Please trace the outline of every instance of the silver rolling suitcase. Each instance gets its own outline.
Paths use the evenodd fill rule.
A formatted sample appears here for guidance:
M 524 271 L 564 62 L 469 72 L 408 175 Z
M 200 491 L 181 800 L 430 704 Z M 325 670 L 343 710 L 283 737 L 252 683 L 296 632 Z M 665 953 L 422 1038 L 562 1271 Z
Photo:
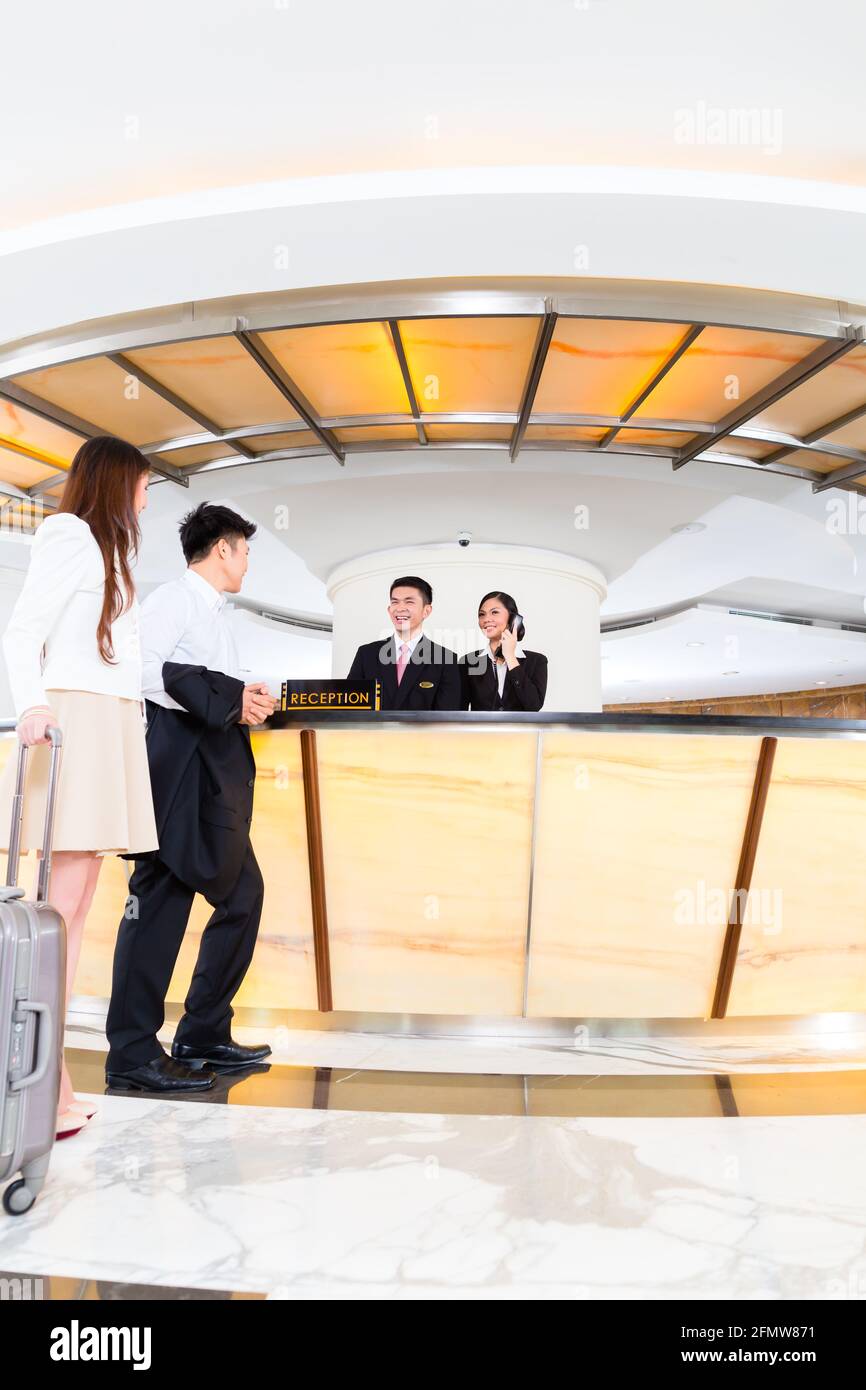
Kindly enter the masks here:
M 61 746 L 60 729 L 48 728 L 51 750 L 42 856 L 35 902 L 24 901 L 24 889 L 17 887 L 24 785 L 28 748 L 20 745 L 8 859 L 7 887 L 0 888 L 0 1124 L 0 1183 L 20 1171 L 21 1176 L 4 1190 L 3 1209 L 12 1216 L 28 1212 L 44 1185 L 55 1137 L 60 1080 L 65 1008 L 66 936 L 64 920 L 48 905 L 54 813 Z

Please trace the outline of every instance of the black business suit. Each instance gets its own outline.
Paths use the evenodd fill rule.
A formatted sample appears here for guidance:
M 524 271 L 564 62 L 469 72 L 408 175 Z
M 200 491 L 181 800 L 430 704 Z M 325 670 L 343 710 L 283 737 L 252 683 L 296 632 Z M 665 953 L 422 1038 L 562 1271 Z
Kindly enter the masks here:
M 107 1070 L 123 1073 L 164 1055 L 155 1035 L 164 1022 L 164 1002 L 195 894 L 200 892 L 215 909 L 202 935 L 196 966 L 174 1040 L 206 1047 L 229 1040 L 233 999 L 249 967 L 257 936 L 263 900 L 263 881 L 249 840 L 256 769 L 248 727 L 237 723 L 242 711 L 244 682 L 204 667 L 167 662 L 162 666 L 164 690 L 184 709 L 178 712 L 147 701 L 147 747 L 159 849 L 137 859 L 115 949 L 112 990 L 106 1029 L 110 1047 Z
M 496 666 L 489 653 L 482 650 L 460 658 L 462 708 L 475 710 L 540 711 L 543 706 L 548 682 L 548 665 L 546 656 L 540 653 L 525 650 L 516 669 L 506 671 L 502 697 L 499 693 Z
M 457 654 L 433 642 L 423 634 L 411 655 L 399 685 L 397 681 L 397 657 L 400 641 L 395 637 L 365 644 L 358 649 L 348 675 L 349 679 L 379 680 L 381 687 L 381 710 L 459 710 L 461 706 L 461 691 Z

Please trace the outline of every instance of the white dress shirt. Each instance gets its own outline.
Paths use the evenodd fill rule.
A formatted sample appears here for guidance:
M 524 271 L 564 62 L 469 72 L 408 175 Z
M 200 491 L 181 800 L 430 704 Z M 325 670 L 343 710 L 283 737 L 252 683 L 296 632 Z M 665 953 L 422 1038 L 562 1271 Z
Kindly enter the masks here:
M 193 569 L 187 569 L 181 578 L 161 585 L 144 600 L 141 607 L 142 693 L 147 699 L 168 709 L 182 710 L 182 706 L 164 691 L 161 668 L 166 661 L 201 666 L 240 679 L 240 666 L 237 648 L 225 611 L 226 597 Z
M 394 635 L 395 649 L 398 662 L 401 654 L 401 647 L 405 644 L 408 648 L 408 653 L 406 653 L 406 659 L 407 663 L 411 661 L 414 651 L 418 644 L 425 636 L 423 630 L 419 630 L 413 638 L 404 639 L 395 628 Z
M 499 695 L 501 699 L 503 694 L 505 681 L 508 669 L 507 662 L 504 660 L 500 662 L 495 660 L 488 648 L 488 660 L 493 662 L 497 679 Z M 515 650 L 515 656 L 520 659 L 524 658 L 522 649 L 518 646 Z
M 139 642 L 139 605 L 133 593 L 132 603 L 113 622 L 110 635 L 115 658 L 111 665 L 101 658 L 96 636 L 104 598 L 105 569 L 101 551 L 87 522 L 73 513 L 59 513 L 46 517 L 37 530 L 32 545 L 29 569 L 2 641 L 16 718 L 29 708 L 48 704 L 47 689 L 81 690 L 139 700 L 141 696 L 141 656 Z

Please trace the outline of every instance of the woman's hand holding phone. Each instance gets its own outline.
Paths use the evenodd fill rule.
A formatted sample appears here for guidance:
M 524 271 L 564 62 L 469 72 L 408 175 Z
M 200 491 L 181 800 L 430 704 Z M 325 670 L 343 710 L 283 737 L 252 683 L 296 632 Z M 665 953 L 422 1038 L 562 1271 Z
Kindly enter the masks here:
M 520 618 L 516 618 L 513 624 L 503 630 L 500 640 L 501 644 L 500 649 L 502 657 L 511 668 L 518 664 L 516 654 L 517 639 L 516 630 Z

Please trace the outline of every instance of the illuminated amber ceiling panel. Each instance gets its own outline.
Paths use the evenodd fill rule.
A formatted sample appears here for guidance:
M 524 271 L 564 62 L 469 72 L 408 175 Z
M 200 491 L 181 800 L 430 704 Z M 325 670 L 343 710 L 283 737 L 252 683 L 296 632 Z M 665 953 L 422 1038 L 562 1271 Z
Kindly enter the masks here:
M 557 321 L 534 403 L 535 413 L 599 414 L 621 416 L 682 339 L 685 329 L 679 324 L 562 318 Z
M 103 430 L 140 445 L 201 432 L 201 427 L 106 358 L 97 357 L 32 372 L 12 380 L 33 394 L 89 421 Z
M 807 356 L 821 341 L 814 337 L 708 326 L 667 373 L 635 414 L 634 419 L 651 418 L 717 423 L 760 390 Z
M 400 329 L 418 406 L 423 413 L 474 411 L 518 413 L 540 327 L 538 318 L 502 317 L 438 318 L 400 321 Z
M 447 424 L 437 425 L 425 423 L 424 427 L 428 440 L 433 443 L 451 441 L 510 441 L 513 433 L 513 426 L 507 425 L 469 423 L 470 424 Z
M 866 413 L 864 415 L 838 430 L 834 431 L 820 441 L 853 448 L 866 451 Z
M 711 443 L 706 446 L 707 450 L 714 450 L 756 460 L 767 457 L 779 449 L 779 444 L 738 436 L 729 435 L 721 439 L 715 444 Z
M 685 432 L 626 428 L 621 428 L 615 438 L 615 444 L 619 449 L 631 445 L 641 445 L 666 448 L 676 451 L 695 437 Z
M 338 442 L 348 444 L 375 441 L 387 442 L 408 440 L 417 442 L 418 438 L 417 431 L 414 425 L 405 425 L 385 426 L 372 426 L 336 428 L 333 432 Z
M 293 421 L 299 418 L 295 410 L 246 351 L 238 340 L 230 336 L 169 344 L 125 353 L 130 360 L 224 429 L 281 421 Z
M 48 462 L 55 463 L 58 467 L 68 465 L 82 442 L 80 436 L 41 417 L 12 401 L 0 398 L 0 443 L 18 444 L 39 454 Z
M 787 455 L 782 461 L 787 466 L 793 466 L 825 474 L 849 466 L 850 461 L 843 457 L 828 454 L 824 454 L 817 450 L 798 449 Z
M 826 367 L 764 411 L 751 422 L 763 428 L 774 429 L 800 437 L 829 423 L 859 406 L 866 405 L 866 347 L 862 346 L 853 349 L 837 361 Z
M 395 349 L 386 322 L 369 321 L 274 331 L 261 334 L 263 341 L 321 418 L 365 414 L 409 413 L 409 404 Z
M 215 443 L 191 446 L 161 453 L 156 456 L 156 461 L 168 464 L 175 467 L 187 467 L 224 458 L 237 458 L 226 443 Z
M 597 442 L 603 438 L 607 430 L 602 427 L 591 427 L 543 424 L 529 424 L 525 432 L 524 439 L 528 441 L 551 441 L 570 442 L 574 441 Z
M 305 447 L 325 448 L 326 447 L 312 431 L 306 429 L 296 431 L 247 437 L 239 441 L 252 450 L 255 454 L 265 454 L 281 450 Z
M 24 490 L 45 479 L 57 471 L 54 466 L 37 461 L 5 447 L 0 442 L 0 480 Z

